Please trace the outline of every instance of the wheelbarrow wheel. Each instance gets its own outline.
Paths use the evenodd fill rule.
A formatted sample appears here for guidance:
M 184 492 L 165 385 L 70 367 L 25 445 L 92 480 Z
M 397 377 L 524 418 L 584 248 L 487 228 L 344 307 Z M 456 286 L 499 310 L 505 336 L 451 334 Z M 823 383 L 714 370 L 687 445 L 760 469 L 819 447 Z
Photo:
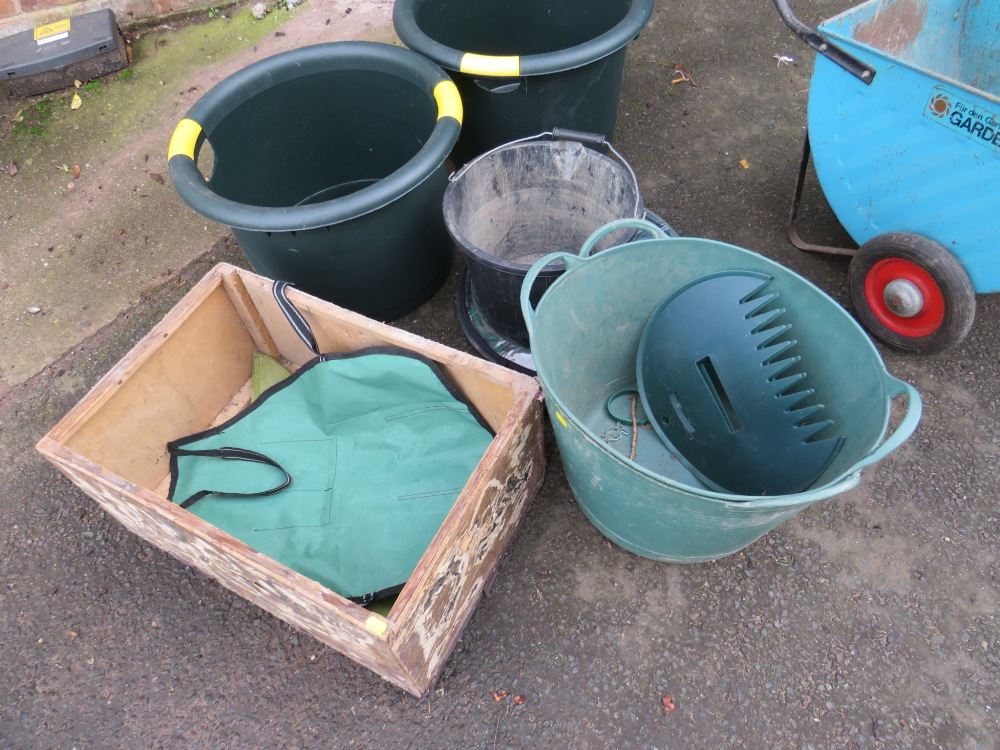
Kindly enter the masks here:
M 877 338 L 895 348 L 915 353 L 937 353 L 958 345 L 968 334 L 975 316 L 975 293 L 967 274 L 956 257 L 939 244 L 922 236 L 908 233 L 887 233 L 871 239 L 859 248 L 849 267 L 848 281 L 851 298 L 859 319 Z

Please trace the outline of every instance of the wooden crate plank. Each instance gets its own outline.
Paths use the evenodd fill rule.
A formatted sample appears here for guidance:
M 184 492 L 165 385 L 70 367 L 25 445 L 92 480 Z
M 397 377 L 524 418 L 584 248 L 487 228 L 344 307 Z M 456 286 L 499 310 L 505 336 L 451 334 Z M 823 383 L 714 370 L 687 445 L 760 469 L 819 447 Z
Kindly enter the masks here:
M 247 293 L 243 278 L 237 267 L 228 265 L 219 269 L 229 296 L 234 306 L 239 312 L 258 350 L 279 359 L 280 353 L 271 336 L 267 326 Z
M 249 378 L 255 345 L 224 289 L 218 285 L 198 307 L 169 330 L 157 331 L 154 335 L 159 345 L 137 364 L 127 358 L 117 370 L 120 374 L 114 381 L 114 390 L 102 394 L 100 410 L 90 410 L 89 415 L 65 441 L 68 446 L 128 480 L 148 489 L 156 487 L 168 471 L 167 442 L 206 429 L 214 418 Z
M 99 466 L 56 444 L 44 444 L 45 455 L 76 485 L 133 533 L 214 579 L 235 593 L 379 674 L 400 687 L 416 694 L 407 674 L 389 648 L 385 636 L 366 626 L 370 613 L 319 584 L 283 566 L 188 512 L 105 471 Z
M 501 434 L 512 439 L 502 450 L 492 451 L 476 470 L 462 497 L 467 501 L 457 505 L 417 567 L 408 590 L 404 590 L 390 615 L 395 622 L 391 634 L 392 649 L 409 672 L 411 681 L 428 691 L 433 686 L 455 646 L 544 478 L 543 436 L 540 401 L 527 392 L 522 397 Z
M 57 423 L 48 434 L 54 441 L 65 442 L 74 434 L 78 426 L 102 408 L 107 399 L 116 393 L 121 382 L 129 376 L 131 370 L 141 366 L 148 358 L 157 354 L 162 339 L 167 337 L 182 321 L 198 310 L 206 298 L 216 290 L 221 282 L 221 264 L 208 272 L 149 333 L 132 348 L 119 363 L 101 378 L 81 401 Z
M 135 534 L 218 580 L 221 584 L 417 696 L 431 690 L 542 481 L 544 466 L 540 385 L 536 380 L 291 290 L 290 296 L 311 323 L 322 350 L 334 352 L 389 345 L 414 350 L 439 363 L 459 389 L 487 419 L 497 434 L 387 618 L 375 615 L 258 552 L 165 499 L 169 483 L 165 442 L 217 425 L 238 413 L 249 403 L 252 351 L 267 351 L 295 369 L 314 355 L 297 337 L 272 298 L 271 281 L 222 263 L 214 269 L 38 444 L 38 450 L 91 497 Z

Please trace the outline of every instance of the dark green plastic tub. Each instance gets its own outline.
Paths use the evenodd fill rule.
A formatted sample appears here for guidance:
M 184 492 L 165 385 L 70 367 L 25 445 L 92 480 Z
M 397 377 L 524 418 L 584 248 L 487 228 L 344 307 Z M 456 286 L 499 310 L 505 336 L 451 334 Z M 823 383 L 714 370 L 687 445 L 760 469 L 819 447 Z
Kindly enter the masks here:
M 454 249 L 443 223 L 441 203 L 447 182 L 446 160 L 461 130 L 462 104 L 454 84 L 438 66 L 409 50 L 379 43 L 340 42 L 305 47 L 259 61 L 219 83 L 195 104 L 176 128 L 169 147 L 169 172 L 180 198 L 203 216 L 230 227 L 255 272 L 292 283 L 304 291 L 371 317 L 387 321 L 410 312 L 434 294 L 449 274 Z M 212 159 L 198 159 L 206 142 L 211 145 Z
M 398 36 L 409 48 L 433 60 L 451 73 L 465 104 L 467 119 L 454 156 L 460 164 L 497 146 L 529 135 L 561 128 L 600 134 L 612 141 L 616 122 L 626 47 L 644 27 L 653 12 L 653 0 L 552 0 L 543 4 L 533 0 L 486 0 L 456 2 L 447 0 L 396 0 L 392 20 Z

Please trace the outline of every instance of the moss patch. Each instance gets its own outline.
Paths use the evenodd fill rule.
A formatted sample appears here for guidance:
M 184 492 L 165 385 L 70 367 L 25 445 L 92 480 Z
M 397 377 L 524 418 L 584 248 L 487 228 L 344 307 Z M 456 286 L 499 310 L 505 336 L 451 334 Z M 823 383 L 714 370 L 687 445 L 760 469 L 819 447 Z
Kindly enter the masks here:
M 121 149 L 131 137 L 169 119 L 178 119 L 205 92 L 184 82 L 198 79 L 191 70 L 224 60 L 258 43 L 292 17 L 298 11 L 273 11 L 258 22 L 247 8 L 234 8 L 209 20 L 177 27 L 182 21 L 146 29 L 133 44 L 133 64 L 119 73 L 75 88 L 3 106 L 4 121 L 0 133 L 9 133 L 3 158 L 17 163 L 21 179 L 29 179 L 32 174 L 44 174 L 60 164 L 82 164 Z M 79 97 L 79 108 L 72 109 L 73 97 Z

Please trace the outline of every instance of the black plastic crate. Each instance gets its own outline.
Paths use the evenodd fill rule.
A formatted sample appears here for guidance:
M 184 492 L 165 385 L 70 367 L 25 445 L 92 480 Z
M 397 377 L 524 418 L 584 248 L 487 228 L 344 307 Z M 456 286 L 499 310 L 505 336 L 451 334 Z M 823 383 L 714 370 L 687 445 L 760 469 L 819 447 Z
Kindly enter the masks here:
M 74 81 L 90 81 L 120 70 L 128 66 L 128 50 L 117 24 L 113 10 L 105 9 L 53 22 L 0 39 L 0 84 L 5 85 L 11 97 L 23 97 L 55 91 L 73 85 Z

